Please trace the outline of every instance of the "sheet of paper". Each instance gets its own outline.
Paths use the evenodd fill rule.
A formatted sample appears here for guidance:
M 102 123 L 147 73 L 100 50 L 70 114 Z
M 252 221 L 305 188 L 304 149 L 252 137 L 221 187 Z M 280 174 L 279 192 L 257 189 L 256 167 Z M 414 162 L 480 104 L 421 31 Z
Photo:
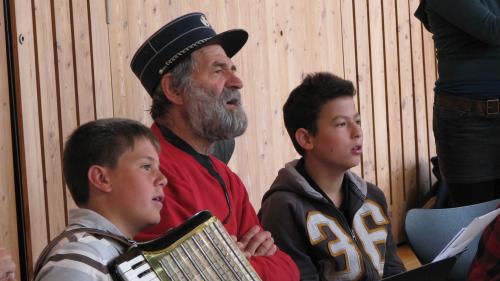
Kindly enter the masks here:
M 461 229 L 451 240 L 440 253 L 436 257 L 433 262 L 441 260 L 446 258 L 451 257 L 465 250 L 469 243 L 478 235 L 483 232 L 487 225 L 497 217 L 500 213 L 500 209 L 497 209 L 482 216 L 476 218 L 472 220 L 470 224 L 466 227 Z

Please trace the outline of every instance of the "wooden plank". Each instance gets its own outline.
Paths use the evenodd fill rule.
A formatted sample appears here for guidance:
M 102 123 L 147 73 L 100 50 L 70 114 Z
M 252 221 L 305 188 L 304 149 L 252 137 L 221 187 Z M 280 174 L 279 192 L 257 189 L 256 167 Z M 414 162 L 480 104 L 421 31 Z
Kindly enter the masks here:
M 109 29 L 108 33 L 110 45 L 110 63 L 112 79 L 113 104 L 114 114 L 116 116 L 127 116 L 126 96 L 127 90 L 127 80 L 128 74 L 126 74 L 129 70 L 127 61 L 131 59 L 128 52 L 129 46 L 128 39 L 128 33 L 127 6 L 123 1 L 111 1 L 111 10 L 110 14 L 112 19 L 108 27 Z M 137 78 L 133 76 L 133 81 L 140 84 Z
M 359 111 L 361 116 L 363 133 L 363 155 L 362 159 L 363 167 L 363 175 L 364 179 L 370 182 L 377 183 L 376 172 L 374 130 L 372 102 L 373 102 L 372 95 L 371 69 L 370 60 L 370 44 L 369 39 L 367 2 L 362 0 L 355 0 L 354 3 L 355 14 L 354 18 L 356 27 L 356 35 L 357 75 L 359 106 Z
M 261 199 L 263 194 L 267 191 L 275 177 L 279 168 L 273 159 L 278 158 L 276 155 L 280 151 L 274 149 L 273 134 L 272 130 L 280 121 L 274 113 L 278 109 L 273 107 L 273 101 L 279 100 L 279 95 L 273 96 L 270 92 L 270 85 L 272 80 L 265 78 L 271 75 L 270 70 L 267 66 L 270 59 L 267 48 L 268 40 L 266 29 L 266 22 L 264 18 L 258 21 L 251 19 L 264 14 L 265 5 L 252 3 L 241 3 L 241 9 L 248 12 L 240 15 L 247 29 L 254 31 L 241 53 L 237 54 L 233 61 L 237 63 L 237 67 L 246 75 L 242 91 L 243 102 L 249 118 L 249 126 L 243 137 L 247 139 L 249 154 L 246 154 L 250 161 L 241 171 L 250 182 L 246 185 L 252 204 L 256 209 L 260 208 Z M 248 61 L 248 59 L 253 58 L 252 67 L 241 63 L 242 58 Z M 258 111 L 248 109 L 252 108 L 259 108 Z
M 18 233 L 17 228 L 17 219 L 14 176 L 12 138 L 11 129 L 9 85 L 7 62 L 7 57 L 6 44 L 0 44 L 0 133 L 0 160 L 0 188 L 0 217 L 2 218 L 0 221 L 0 246 L 7 249 L 15 263 L 19 265 Z M 4 9 L 3 2 L 0 2 L 0 42 L 6 42 L 5 26 Z M 16 276 L 20 276 L 19 266 L 17 266 Z
M 326 35 L 326 33 L 323 27 L 326 16 L 326 13 L 322 16 L 324 9 L 322 1 L 318 1 L 315 5 L 310 5 L 304 1 L 297 1 L 295 10 L 298 14 L 300 13 L 302 20 L 298 21 L 301 32 L 299 35 L 297 42 L 301 48 L 302 56 L 294 58 L 300 63 L 302 63 L 303 75 L 304 76 L 313 72 L 321 71 L 325 71 L 328 59 L 328 48 L 318 48 L 318 46 L 324 46 L 323 42 Z M 305 57 L 308 59 L 303 60 Z
M 149 0 L 144 3 L 145 19 L 152 19 L 144 22 L 144 28 L 142 32 L 143 39 L 142 41 L 146 40 L 148 37 L 168 22 L 166 18 L 166 13 L 163 11 L 168 8 L 164 1 L 160 0 Z M 143 123 L 149 126 L 152 122 L 152 119 L 150 115 L 150 111 L 152 100 L 150 96 L 145 91 L 140 83 L 136 83 L 137 87 L 136 95 L 137 94 L 142 97 L 142 117 L 141 119 Z M 130 76 L 138 82 L 138 80 L 131 71 L 129 72 L 134 76 Z M 131 52 L 131 57 L 135 51 L 132 47 Z M 141 44 L 141 42 L 137 44 Z
M 284 125 L 282 108 L 289 95 L 293 87 L 288 87 L 289 84 L 288 77 L 284 69 L 288 69 L 288 59 L 286 51 L 288 44 L 284 29 L 288 19 L 282 16 L 279 1 L 265 1 L 263 10 L 254 14 L 250 14 L 250 18 L 245 18 L 245 23 L 251 22 L 252 17 L 262 17 L 261 25 L 263 40 L 259 43 L 259 47 L 264 49 L 263 54 L 267 67 L 266 72 L 260 78 L 268 82 L 264 89 L 256 91 L 261 92 L 269 98 L 270 108 L 269 123 L 271 127 L 270 131 L 271 137 L 270 139 L 271 145 L 266 161 L 273 161 L 272 169 L 267 172 L 267 178 L 261 193 L 256 195 L 256 197 L 262 197 L 263 193 L 268 189 L 276 177 L 280 169 L 284 167 L 285 163 L 299 157 L 293 146 L 292 142 L 288 134 Z M 243 52 L 245 61 L 251 58 L 249 52 Z M 248 85 L 253 80 L 250 75 L 246 80 Z M 260 206 L 261 198 L 258 198 L 258 205 L 254 203 L 255 207 Z M 246 111 L 253 111 L 248 106 Z M 257 41 L 261 38 L 254 38 L 253 40 Z M 281 83 L 275 83 L 272 81 L 281 81 Z M 242 164 L 242 169 L 244 172 L 245 168 Z M 253 140 L 249 138 L 250 143 Z
M 77 95 L 79 114 L 79 125 L 90 121 L 95 120 L 94 83 L 93 78 L 90 36 L 88 10 L 87 1 L 77 0 L 71 0 L 72 8 L 73 32 L 73 39 L 75 58 L 76 75 Z
M 323 0 L 324 9 L 321 13 L 321 17 L 324 18 L 324 33 L 326 33 L 326 42 L 322 45 L 317 47 L 328 46 L 327 48 L 323 48 L 328 52 L 328 59 L 322 63 L 326 63 L 325 69 L 332 72 L 340 77 L 344 77 L 344 58 L 342 34 L 342 16 L 341 1 L 335 1 Z
M 151 120 L 146 113 L 144 104 L 145 96 L 149 97 L 137 78 L 130 69 L 130 62 L 136 50 L 150 34 L 145 34 L 144 30 L 147 20 L 144 19 L 143 12 L 143 3 L 139 1 L 129 1 L 125 4 L 124 1 L 111 1 L 111 14 L 112 20 L 109 26 L 110 53 L 112 74 L 114 114 L 115 116 L 126 117 L 141 121 L 145 124 L 150 124 Z
M 356 89 L 357 93 L 355 100 L 356 106 L 359 112 L 359 103 L 360 95 L 357 80 L 356 45 L 354 15 L 354 9 L 353 4 L 351 0 L 341 0 L 342 33 L 342 41 L 343 65 L 344 79 L 352 81 Z M 351 169 L 352 171 L 361 176 L 362 176 L 362 163 L 359 165 Z
M 401 119 L 402 123 L 402 128 L 404 177 L 405 181 L 404 187 L 405 193 L 405 198 L 417 188 L 417 177 L 416 168 L 417 164 L 414 117 L 415 117 L 413 95 L 413 88 L 412 84 L 413 80 L 412 74 L 411 49 L 411 36 L 409 22 L 410 13 L 407 0 L 402 1 L 397 1 L 398 39 L 399 48 L 400 82 L 401 111 L 402 113 Z
M 130 67 L 130 62 L 136 50 L 147 38 L 150 34 L 146 34 L 145 26 L 149 18 L 145 11 L 145 3 L 141 1 L 128 1 L 127 6 L 127 15 L 128 26 L 127 30 L 128 34 L 128 49 L 123 49 L 125 57 L 124 55 L 125 62 L 123 68 L 126 88 L 127 90 L 123 93 L 118 93 L 121 97 L 125 99 L 125 107 L 126 105 L 125 115 L 133 119 L 138 120 L 146 124 L 151 119 L 145 114 L 144 97 L 149 97 L 145 91 L 141 84 L 137 83 L 138 80 L 131 70 Z
M 290 92 L 301 83 L 302 79 L 300 68 L 300 61 L 297 65 L 296 57 L 292 55 L 296 48 L 295 43 L 291 40 L 294 33 L 291 25 L 294 20 L 291 14 L 291 9 L 285 2 L 279 1 L 274 1 L 273 6 L 269 7 L 273 10 L 275 25 L 273 32 L 274 41 L 276 45 L 274 50 L 270 50 L 269 57 L 273 62 L 271 72 L 275 73 L 279 75 L 276 81 L 282 81 L 274 84 L 279 84 L 280 88 L 276 90 L 282 95 L 279 106 L 282 115 L 282 108 L 288 97 Z M 284 126 L 284 121 L 282 121 L 283 128 L 277 141 L 279 143 L 281 138 L 281 144 L 286 144 L 284 152 L 283 161 L 279 167 L 282 168 L 286 162 L 299 157 Z M 270 94 L 274 94 L 272 91 Z
M 70 2 L 66 0 L 54 0 L 53 4 L 54 24 L 55 28 L 57 71 L 56 76 L 59 95 L 59 109 L 61 132 L 61 148 L 78 123 L 78 119 L 75 77 L 76 73 L 73 55 L 73 46 L 71 12 Z M 66 189 L 65 194 L 66 212 L 77 207 L 68 189 Z
M 37 74 L 39 83 L 38 88 L 40 100 L 41 128 L 42 145 L 44 168 L 44 187 L 46 191 L 47 213 L 48 217 L 49 237 L 51 239 L 57 236 L 66 227 L 66 221 L 64 199 L 64 189 L 62 172 L 60 139 L 57 90 L 55 74 L 55 68 L 54 49 L 52 29 L 52 16 L 50 2 L 37 0 L 33 2 L 34 6 L 36 32 L 38 68 Z
M 257 60 L 255 64 L 262 68 L 262 58 L 257 56 L 262 56 L 260 47 L 258 46 L 263 38 L 258 37 L 263 35 L 262 31 L 256 30 L 256 34 L 250 34 L 247 42 L 243 47 L 232 59 L 237 68 L 237 74 L 243 82 L 243 87 L 240 91 L 242 100 L 243 107 L 247 114 L 248 122 L 248 126 L 246 132 L 241 136 L 236 139 L 236 145 L 234 155 L 234 160 L 231 166 L 244 182 L 247 188 L 251 202 L 260 206 L 260 200 L 254 199 L 254 189 L 259 181 L 252 175 L 261 172 L 256 170 L 252 173 L 250 170 L 258 167 L 253 164 L 259 161 L 258 151 L 261 146 L 257 137 L 257 130 L 259 120 L 256 114 L 249 109 L 256 105 L 259 98 L 254 95 L 257 88 L 254 82 L 260 81 L 259 73 L 254 72 L 251 67 L 240 62 L 246 61 L 251 57 Z M 212 9 L 207 1 L 200 1 L 196 8 L 200 11 L 206 14 L 209 21 L 214 29 L 218 32 L 222 32 L 230 28 L 242 28 L 248 31 L 258 26 L 257 21 L 252 23 L 249 19 L 256 16 L 254 12 L 255 7 L 247 11 L 245 15 L 233 14 L 231 19 L 231 23 L 226 23 L 220 19 L 216 11 Z M 242 3 L 243 9 L 247 9 L 252 3 Z M 239 9 L 238 5 L 235 6 L 233 1 L 233 8 Z M 215 8 L 221 8 L 225 10 L 225 7 L 212 7 Z M 243 22 L 247 26 L 242 26 Z M 257 78 L 252 76 L 257 74 Z M 228 11 L 224 11 L 224 16 L 227 12 Z M 241 23 L 237 21 L 241 19 Z M 263 92 L 262 95 L 267 95 Z
M 410 16 L 411 37 L 412 43 L 412 48 L 413 84 L 415 108 L 415 121 L 417 153 L 417 165 L 418 189 L 412 192 L 415 198 L 410 198 L 410 201 L 422 201 L 423 197 L 430 189 L 430 185 L 429 152 L 427 120 L 427 106 L 425 86 L 424 65 L 422 35 L 422 26 L 419 20 L 415 16 Z M 420 0 L 410 0 L 409 6 L 411 15 L 415 11 L 420 3 Z
M 372 101 L 374 114 L 373 115 L 374 127 L 373 131 L 375 148 L 376 174 L 377 184 L 384 192 L 387 198 L 390 198 L 390 177 L 388 137 L 388 122 L 386 112 L 387 112 L 386 97 L 386 87 L 385 82 L 386 80 L 384 44 L 384 37 L 379 35 L 384 34 L 383 23 L 383 19 L 382 2 L 373 0 L 368 2 L 369 14 L 370 50 L 371 64 L 371 74 L 373 97 Z
M 90 19 L 92 51 L 93 73 L 93 78 L 95 86 L 94 92 L 96 113 L 96 118 L 104 118 L 113 116 L 113 106 L 111 82 L 111 75 L 109 51 L 109 41 L 107 29 L 108 29 L 106 18 L 106 1 L 100 0 L 89 0 Z
M 20 151 L 22 175 L 23 194 L 25 205 L 27 229 L 28 267 L 32 268 L 35 261 L 47 243 L 48 239 L 47 220 L 43 173 L 41 142 L 40 137 L 38 99 L 36 69 L 34 32 L 31 0 L 19 0 L 13 4 L 14 28 L 13 35 L 20 40 L 15 41 L 14 50 L 16 82 L 16 90 L 18 97 L 20 136 Z
M 397 241 L 401 241 L 403 237 L 404 233 L 402 228 L 406 211 L 406 202 L 404 194 L 404 180 L 403 163 L 401 117 L 399 71 L 399 56 L 397 31 L 396 0 L 382 1 L 383 7 L 384 31 L 386 86 L 387 108 L 389 153 L 390 175 L 391 185 L 390 194 L 386 193 L 386 197 L 389 197 L 388 202 L 390 208 L 392 227 L 393 233 Z

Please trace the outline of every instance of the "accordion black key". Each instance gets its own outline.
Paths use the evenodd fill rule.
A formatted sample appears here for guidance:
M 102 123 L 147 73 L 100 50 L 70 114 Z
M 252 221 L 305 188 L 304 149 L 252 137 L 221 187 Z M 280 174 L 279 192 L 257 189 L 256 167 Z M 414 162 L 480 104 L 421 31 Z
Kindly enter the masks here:
M 258 275 L 217 218 L 207 211 L 200 211 L 180 226 L 169 231 L 162 237 L 145 243 L 139 243 L 114 260 L 109 266 L 111 274 L 115 280 L 128 281 L 136 280 L 141 281 L 150 281 L 157 280 L 161 281 L 172 280 L 176 281 L 184 280 L 188 281 L 197 280 L 238 280 L 245 281 L 260 280 Z

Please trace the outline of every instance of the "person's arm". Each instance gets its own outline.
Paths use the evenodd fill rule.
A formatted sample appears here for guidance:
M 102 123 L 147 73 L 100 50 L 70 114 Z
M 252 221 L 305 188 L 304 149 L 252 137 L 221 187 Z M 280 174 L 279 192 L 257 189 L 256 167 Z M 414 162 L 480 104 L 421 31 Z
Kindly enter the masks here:
M 87 244 L 76 242 L 66 244 L 60 248 L 56 249 L 46 260 L 39 273 L 35 276 L 34 281 L 65 281 L 69 280 L 76 281 L 93 281 L 91 280 L 105 281 L 110 280 L 107 265 L 108 261 L 102 258 L 101 253 Z
M 249 258 L 251 264 L 263 281 L 272 281 L 277 280 L 283 281 L 294 280 L 299 280 L 299 271 L 293 260 L 286 254 L 278 248 L 274 254 L 270 255 L 254 255 Z M 253 226 L 259 226 L 261 232 L 263 231 L 254 209 L 249 200 L 246 190 L 241 182 L 239 180 L 243 193 L 236 204 L 240 204 L 241 208 L 238 213 L 239 219 L 239 223 L 237 237 L 238 241 L 242 240 L 244 235 L 250 231 Z
M 388 206 L 384 193 L 381 189 L 369 183 L 368 184 L 368 192 L 373 196 L 372 198 L 376 203 L 381 205 L 386 218 L 388 219 L 389 223 L 385 225 L 386 233 L 387 231 L 385 257 L 383 277 L 391 276 L 406 271 L 406 268 L 397 254 L 397 249 L 395 241 L 393 236 Z
M 500 216 L 498 216 L 484 231 L 479 242 L 476 254 L 468 273 L 468 280 L 472 281 L 481 280 L 499 280 L 500 276 L 500 271 L 498 269 L 500 258 Z M 496 208 L 500 208 L 500 204 L 499 206 Z
M 485 43 L 493 45 L 500 45 L 500 16 L 493 14 L 487 6 L 478 0 L 427 0 L 428 8 L 455 26 L 471 36 Z
M 406 271 L 406 268 L 397 254 L 397 249 L 396 244 L 393 237 L 391 227 L 391 223 L 389 223 L 386 228 L 388 234 L 386 240 L 386 251 L 383 277 L 387 277 Z
M 259 225 L 255 225 L 245 234 L 238 240 L 235 236 L 235 239 L 239 247 L 244 253 L 247 258 L 254 256 L 270 256 L 275 254 L 277 250 L 277 247 L 274 243 L 271 233 L 268 231 L 264 231 Z
M 5 248 L 0 248 L 0 281 L 14 281 L 15 279 L 15 273 L 16 267 L 11 257 L 8 253 Z
M 315 281 L 320 280 L 318 271 L 316 266 L 308 253 L 308 239 L 303 228 L 298 221 L 297 215 L 294 209 L 294 202 L 289 198 L 280 196 L 280 193 L 275 193 L 265 200 L 259 214 L 262 225 L 265 229 L 271 232 L 275 241 L 279 248 L 289 255 L 297 265 L 300 271 L 300 279 L 303 281 Z

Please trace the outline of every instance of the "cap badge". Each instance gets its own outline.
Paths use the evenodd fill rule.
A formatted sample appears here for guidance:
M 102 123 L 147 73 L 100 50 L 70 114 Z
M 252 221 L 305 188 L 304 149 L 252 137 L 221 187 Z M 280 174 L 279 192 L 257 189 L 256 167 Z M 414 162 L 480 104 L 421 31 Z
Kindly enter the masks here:
M 210 27 L 210 25 L 208 21 L 204 15 L 203 14 L 200 18 L 200 20 L 204 26 L 205 25 L 206 27 Z

